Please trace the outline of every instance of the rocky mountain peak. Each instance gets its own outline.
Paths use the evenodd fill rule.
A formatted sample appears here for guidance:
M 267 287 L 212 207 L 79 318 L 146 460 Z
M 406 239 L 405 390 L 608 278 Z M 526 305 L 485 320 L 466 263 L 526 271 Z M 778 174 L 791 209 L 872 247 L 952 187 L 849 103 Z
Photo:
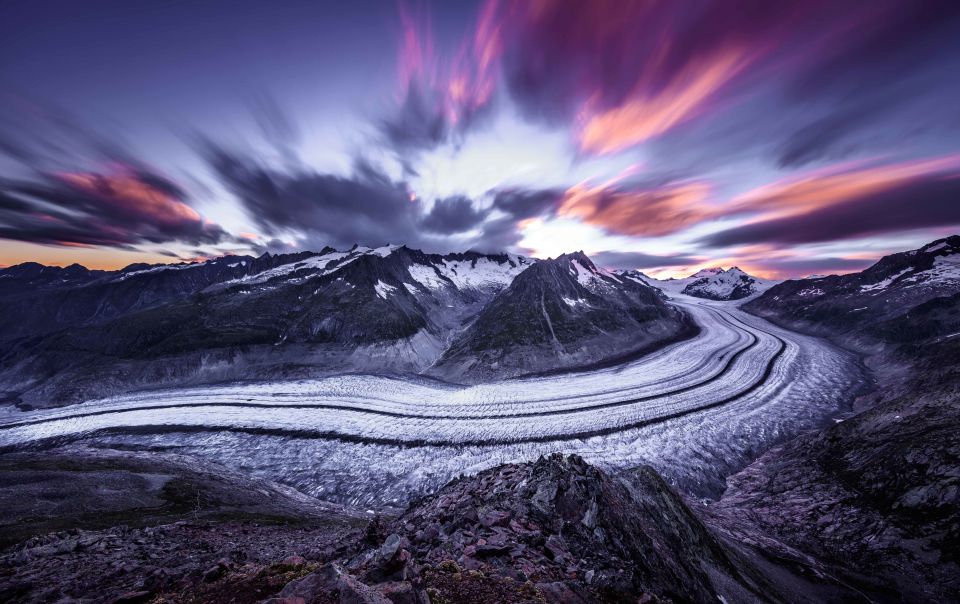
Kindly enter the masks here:
M 689 278 L 681 293 L 713 300 L 732 300 L 741 299 L 759 292 L 772 285 L 771 282 L 754 277 L 735 266 L 725 270 L 719 267 L 702 270 Z
M 724 273 L 726 271 L 721 267 L 711 267 L 702 269 L 691 275 L 690 275 L 689 279 L 696 279 L 714 276 L 720 274 Z

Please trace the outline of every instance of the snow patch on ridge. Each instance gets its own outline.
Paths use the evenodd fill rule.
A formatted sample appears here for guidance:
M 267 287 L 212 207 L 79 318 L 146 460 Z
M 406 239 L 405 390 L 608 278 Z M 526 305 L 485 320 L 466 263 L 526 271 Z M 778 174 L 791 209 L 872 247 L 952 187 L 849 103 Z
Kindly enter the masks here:
M 394 292 L 397 291 L 397 288 L 378 280 L 374 287 L 375 290 L 378 296 L 386 300 L 388 296 Z
M 875 284 L 865 285 L 861 286 L 861 291 L 874 291 L 884 289 L 896 280 L 905 274 L 913 270 L 912 266 L 905 269 Z

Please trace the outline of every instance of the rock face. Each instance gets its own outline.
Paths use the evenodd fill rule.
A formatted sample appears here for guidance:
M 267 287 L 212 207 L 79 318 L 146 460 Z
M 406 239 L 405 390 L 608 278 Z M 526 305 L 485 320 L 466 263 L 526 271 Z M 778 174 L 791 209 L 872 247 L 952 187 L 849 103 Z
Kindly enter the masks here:
M 26 263 L 0 270 L 0 342 L 54 332 L 61 329 L 101 323 L 126 314 L 152 308 L 184 298 L 215 284 L 256 274 L 309 257 L 310 253 L 273 256 L 266 254 L 258 258 L 246 256 L 228 256 L 200 263 L 161 265 L 134 264 L 118 271 L 89 270 L 76 264 L 64 268 Z
M 875 323 L 896 319 L 921 304 L 938 297 L 960 292 L 960 236 L 952 236 L 931 243 L 919 249 L 886 256 L 864 271 L 847 275 L 784 281 L 744 306 L 749 311 L 793 328 L 830 336 L 849 334 L 847 341 L 851 343 Z
M 262 377 L 297 377 L 337 370 L 417 371 L 437 358 L 451 329 L 457 329 L 532 262 L 522 257 L 470 253 L 439 256 L 399 247 L 354 249 L 342 253 L 328 248 L 316 254 L 254 259 L 228 258 L 201 264 L 125 269 L 80 285 L 49 288 L 25 282 L 0 299 L 11 323 L 25 316 L 21 332 L 30 330 L 30 336 L 2 342 L 0 390 L 25 405 L 42 406 L 62 404 L 137 388 L 184 383 Z M 50 315 L 54 331 L 31 327 Z M 113 310 L 89 313 L 87 306 Z M 0 284 L 20 278 L 2 278 Z
M 732 545 L 703 523 L 654 471 L 642 468 L 628 479 L 613 477 L 574 456 L 555 455 L 530 463 L 506 465 L 449 483 L 437 494 L 414 503 L 392 526 L 367 532 L 376 545 L 349 560 L 327 564 L 312 575 L 289 585 L 269 604 L 325 602 L 323 595 L 338 594 L 343 602 L 561 602 L 566 603 L 687 601 L 692 602 L 811 601 L 823 596 L 857 601 L 860 597 L 826 580 L 804 582 L 786 568 L 779 568 L 773 581 L 758 564 L 754 552 Z
M 949 237 L 913 251 L 889 256 L 859 274 L 783 282 L 746 306 L 749 310 L 799 329 L 830 335 L 839 343 L 866 353 L 865 362 L 874 369 L 878 388 L 859 402 L 869 408 L 820 433 L 805 436 L 772 450 L 727 483 L 731 486 L 716 508 L 749 523 L 753 532 L 766 533 L 844 569 L 847 581 L 867 591 L 898 593 L 903 601 L 952 602 L 960 595 L 960 442 L 960 334 L 960 276 L 952 269 L 960 258 L 960 237 Z
M 346 371 L 421 372 L 428 368 L 445 377 L 470 381 L 569 367 L 646 350 L 693 332 L 680 312 L 666 305 L 653 288 L 598 271 L 584 255 L 539 263 L 517 256 L 468 253 L 439 256 L 397 246 L 270 257 L 233 257 L 197 264 L 130 267 L 110 273 L 20 265 L 0 274 L 0 311 L 10 328 L 0 343 L 0 398 L 27 407 L 56 406 L 136 389 L 241 379 L 301 378 Z
M 466 330 L 455 338 L 430 372 L 455 379 L 477 379 L 519 375 L 539 371 L 568 367 L 580 367 L 625 356 L 696 333 L 681 312 L 665 303 L 661 292 L 637 280 L 598 270 L 582 251 L 539 262 L 521 274 L 489 303 Z
M 880 387 L 864 401 L 873 407 L 819 433 L 801 437 L 771 451 L 741 473 L 728 479 L 729 488 L 717 506 L 731 517 L 747 518 L 754 532 L 768 534 L 846 570 L 848 581 L 866 591 L 897 593 L 903 601 L 954 602 L 960 590 L 960 418 L 960 343 L 950 339 L 925 344 L 893 346 L 868 359 L 882 369 Z M 957 297 L 951 298 L 952 316 L 960 315 Z

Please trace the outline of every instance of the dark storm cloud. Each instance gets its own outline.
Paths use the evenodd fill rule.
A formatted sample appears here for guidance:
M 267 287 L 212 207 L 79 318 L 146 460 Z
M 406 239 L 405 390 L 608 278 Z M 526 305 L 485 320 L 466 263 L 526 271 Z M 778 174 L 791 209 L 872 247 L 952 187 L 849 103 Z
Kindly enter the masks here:
M 487 211 L 476 208 L 471 200 L 464 196 L 455 196 L 436 200 L 430 211 L 421 222 L 422 227 L 431 232 L 442 234 L 452 234 L 467 231 L 479 225 L 487 217 Z
M 413 82 L 408 90 L 402 104 L 386 117 L 380 120 L 379 127 L 388 145 L 399 152 L 426 150 L 436 147 L 447 140 L 451 127 L 436 101 L 429 92 L 422 92 L 420 86 Z
M 564 192 L 558 189 L 538 189 L 508 188 L 495 191 L 493 199 L 493 207 L 503 211 L 517 219 L 525 219 L 542 215 L 554 209 L 563 196 Z
M 217 225 L 209 223 L 185 203 L 178 187 L 163 177 L 140 170 L 109 174 L 77 173 L 43 176 L 34 181 L 0 180 L 0 238 L 50 245 L 73 246 L 107 246 L 126 248 L 145 243 L 185 242 L 196 245 L 217 243 L 232 238 Z
M 201 152 L 219 180 L 239 201 L 272 242 L 257 248 L 263 251 L 289 251 L 292 247 L 284 237 L 302 235 L 302 243 L 314 247 L 326 245 L 343 248 L 359 243 L 365 245 L 404 244 L 432 251 L 472 248 L 481 251 L 499 252 L 519 242 L 518 216 L 527 216 L 534 208 L 532 202 L 522 203 L 518 200 L 525 195 L 514 191 L 505 207 L 509 216 L 490 219 L 490 209 L 481 209 L 469 197 L 457 196 L 436 200 L 428 212 L 421 200 L 411 197 L 405 183 L 392 180 L 375 166 L 365 161 L 357 160 L 351 175 L 343 176 L 317 172 L 307 168 L 283 169 L 265 165 L 254 158 L 206 140 L 201 145 Z M 545 211 L 550 205 L 543 202 L 547 196 L 537 192 L 529 192 L 529 199 L 540 199 L 541 206 Z M 465 238 L 464 233 L 477 228 L 479 234 Z
M 824 206 L 803 214 L 751 223 L 707 236 L 700 241 L 704 245 L 718 247 L 753 244 L 799 244 L 832 241 L 923 228 L 960 224 L 960 180 L 955 172 L 910 180 L 902 184 L 877 193 L 862 195 L 842 202 Z
M 404 183 L 395 182 L 366 162 L 358 161 L 350 177 L 317 172 L 305 167 L 282 169 L 266 165 L 252 157 L 206 140 L 200 144 L 200 151 L 219 180 L 238 200 L 268 236 L 280 236 L 290 232 L 307 233 L 312 241 L 341 247 L 359 243 L 375 245 L 418 241 L 418 204 L 412 201 Z
M 515 247 L 522 238 L 516 220 L 510 217 L 503 217 L 486 221 L 482 226 L 482 235 L 471 243 L 469 247 L 474 250 L 487 253 L 499 253 Z
M 868 103 L 847 104 L 794 130 L 785 140 L 778 152 L 777 164 L 782 168 L 792 168 L 801 167 L 822 159 L 834 159 L 853 153 L 856 145 L 850 142 L 851 135 L 863 130 L 867 124 L 880 115 L 888 106 L 877 103 L 875 99 Z
M 590 255 L 597 265 L 612 269 L 636 269 L 692 265 L 705 262 L 705 258 L 687 255 L 658 255 L 635 252 L 604 251 Z
M 0 179 L 0 238 L 49 245 L 131 248 L 137 245 L 180 242 L 195 245 L 219 243 L 233 238 L 220 227 L 206 220 L 190 206 L 190 199 L 184 188 L 137 157 L 120 138 L 93 132 L 67 112 L 50 105 L 25 103 L 30 110 L 22 113 L 9 112 L 0 124 L 0 153 L 21 166 L 22 177 Z

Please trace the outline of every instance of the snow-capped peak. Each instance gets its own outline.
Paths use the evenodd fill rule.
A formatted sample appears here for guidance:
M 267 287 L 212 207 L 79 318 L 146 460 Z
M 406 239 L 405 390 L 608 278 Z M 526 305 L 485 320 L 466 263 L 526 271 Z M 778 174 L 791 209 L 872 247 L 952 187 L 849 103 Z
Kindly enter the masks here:
M 696 279 L 714 276 L 726 272 L 722 267 L 711 267 L 709 268 L 704 268 L 689 276 L 689 279 Z
M 700 271 L 690 278 L 687 285 L 682 290 L 683 294 L 717 300 L 734 300 L 747 297 L 765 290 L 772 286 L 775 282 L 761 279 L 751 276 L 738 267 L 734 266 L 727 270 L 717 267 Z M 696 275 L 704 275 L 696 279 Z

